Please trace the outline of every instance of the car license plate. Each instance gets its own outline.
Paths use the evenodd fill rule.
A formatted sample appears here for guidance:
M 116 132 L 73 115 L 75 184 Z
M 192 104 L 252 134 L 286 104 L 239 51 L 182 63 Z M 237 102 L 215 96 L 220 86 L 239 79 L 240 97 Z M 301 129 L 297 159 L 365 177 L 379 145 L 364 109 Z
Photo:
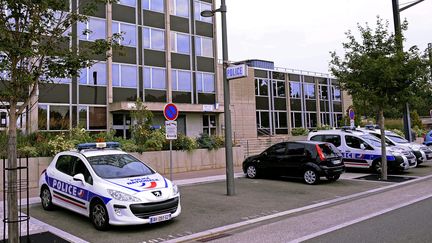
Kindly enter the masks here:
M 169 213 L 165 214 L 159 215 L 149 217 L 150 222 L 149 222 L 150 224 L 155 223 L 161 222 L 163 221 L 170 220 L 171 218 L 171 214 Z
M 332 162 L 334 165 L 342 163 L 341 162 L 341 160 L 333 160 Z

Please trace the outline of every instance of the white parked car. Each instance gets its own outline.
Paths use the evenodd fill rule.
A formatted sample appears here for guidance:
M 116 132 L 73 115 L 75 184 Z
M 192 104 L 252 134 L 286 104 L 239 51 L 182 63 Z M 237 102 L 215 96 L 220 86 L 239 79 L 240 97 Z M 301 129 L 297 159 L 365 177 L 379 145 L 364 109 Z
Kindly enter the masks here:
M 408 148 L 412 150 L 417 159 L 417 164 L 419 164 L 432 160 L 432 150 L 427 146 L 421 144 L 413 143 L 415 142 L 410 142 L 404 138 L 395 133 L 391 131 L 386 130 L 385 132 L 385 136 L 387 140 L 387 142 L 391 144 L 391 145 L 395 145 Z M 381 137 L 381 133 L 379 129 L 368 128 L 363 130 L 377 137 Z
M 323 130 L 310 132 L 307 140 L 328 142 L 332 143 L 339 149 L 342 154 L 343 160 L 345 167 L 364 168 L 370 168 L 377 172 L 381 172 L 381 141 L 372 135 L 364 131 L 344 129 L 340 130 Z M 415 167 L 417 163 L 415 156 L 409 149 L 401 147 L 388 145 L 386 155 L 387 159 L 387 163 L 389 170 L 395 170 L 400 171 Z
M 176 185 L 133 156 L 119 149 L 119 144 L 114 142 L 105 143 L 88 143 L 79 145 L 77 150 L 58 153 L 46 170 L 42 172 L 39 182 L 40 194 L 42 205 L 45 210 L 51 210 L 55 206 L 60 206 L 89 217 L 95 228 L 99 230 L 106 230 L 111 225 L 128 225 L 149 224 L 169 220 L 178 216 L 181 211 L 180 194 Z

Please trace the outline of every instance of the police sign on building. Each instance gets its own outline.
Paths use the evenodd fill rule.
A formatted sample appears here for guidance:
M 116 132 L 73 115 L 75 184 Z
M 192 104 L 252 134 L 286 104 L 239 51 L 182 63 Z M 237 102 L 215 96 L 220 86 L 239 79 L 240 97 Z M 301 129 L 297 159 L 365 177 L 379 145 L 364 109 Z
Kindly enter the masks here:
M 247 77 L 247 65 L 245 64 L 241 64 L 243 65 L 237 65 L 228 67 L 226 71 L 227 77 L 227 79 L 234 79 L 238 78 Z

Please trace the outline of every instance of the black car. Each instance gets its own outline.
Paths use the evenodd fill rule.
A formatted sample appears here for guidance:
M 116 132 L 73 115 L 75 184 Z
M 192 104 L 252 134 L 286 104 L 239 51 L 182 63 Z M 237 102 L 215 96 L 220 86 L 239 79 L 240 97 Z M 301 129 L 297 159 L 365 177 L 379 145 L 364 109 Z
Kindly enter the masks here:
M 263 175 L 276 176 L 283 176 L 302 177 L 306 184 L 315 184 L 319 182 L 321 176 L 325 176 L 329 181 L 337 181 L 345 169 L 342 159 L 342 156 L 336 147 L 330 143 L 313 141 L 294 141 L 292 142 L 284 142 L 278 143 L 270 147 L 260 154 L 246 158 L 243 164 L 243 170 L 248 178 L 256 178 Z

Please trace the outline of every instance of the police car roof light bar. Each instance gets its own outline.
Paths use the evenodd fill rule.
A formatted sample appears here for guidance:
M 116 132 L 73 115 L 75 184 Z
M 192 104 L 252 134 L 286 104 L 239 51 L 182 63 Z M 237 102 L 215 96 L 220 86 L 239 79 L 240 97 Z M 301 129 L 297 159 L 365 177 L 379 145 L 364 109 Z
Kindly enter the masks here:
M 87 149 L 106 149 L 104 148 L 116 149 L 120 147 L 120 144 L 117 142 L 104 142 L 102 143 L 88 143 L 78 144 L 77 147 L 78 151 L 84 150 Z

